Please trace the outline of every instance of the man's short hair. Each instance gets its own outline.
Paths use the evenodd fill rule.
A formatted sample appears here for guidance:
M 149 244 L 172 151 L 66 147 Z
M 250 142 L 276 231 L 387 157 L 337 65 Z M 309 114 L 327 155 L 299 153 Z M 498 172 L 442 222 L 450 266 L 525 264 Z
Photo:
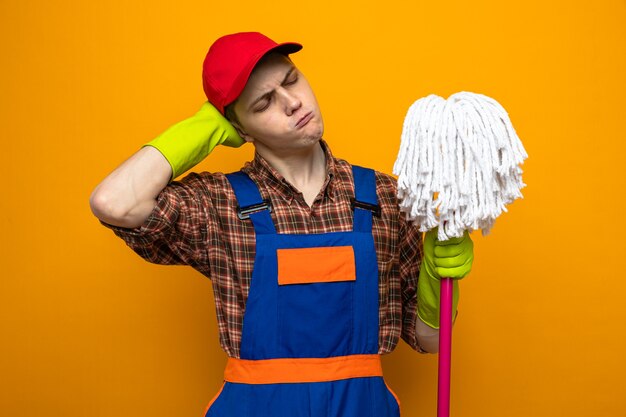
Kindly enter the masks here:
M 237 103 L 238 99 L 234 99 L 236 100 L 224 107 L 224 117 L 232 123 L 235 122 L 235 123 L 240 124 L 239 120 L 235 112 L 234 108 L 236 103 Z

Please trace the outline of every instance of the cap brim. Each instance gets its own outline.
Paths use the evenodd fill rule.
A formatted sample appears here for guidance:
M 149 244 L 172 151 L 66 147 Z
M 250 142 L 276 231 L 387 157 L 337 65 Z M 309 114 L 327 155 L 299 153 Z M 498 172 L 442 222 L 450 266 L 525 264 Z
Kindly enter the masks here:
M 267 53 L 273 51 L 277 51 L 283 53 L 289 54 L 297 52 L 301 50 L 302 49 L 302 45 L 298 43 L 288 42 L 286 43 L 282 43 L 266 52 Z

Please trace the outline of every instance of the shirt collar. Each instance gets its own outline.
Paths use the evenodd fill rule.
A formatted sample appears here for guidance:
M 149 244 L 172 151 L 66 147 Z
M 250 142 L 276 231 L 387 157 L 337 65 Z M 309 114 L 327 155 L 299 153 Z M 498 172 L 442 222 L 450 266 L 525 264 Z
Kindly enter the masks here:
M 290 183 L 272 166 L 260 155 L 255 152 L 255 156 L 253 160 L 245 164 L 242 170 L 250 175 L 255 177 L 274 191 L 285 202 L 290 206 L 295 195 L 301 193 Z M 336 187 L 333 180 L 335 176 L 336 162 L 328 145 L 322 138 L 319 143 L 324 152 L 326 167 L 326 178 L 322 188 L 324 191 L 324 196 L 333 201 L 335 198 Z

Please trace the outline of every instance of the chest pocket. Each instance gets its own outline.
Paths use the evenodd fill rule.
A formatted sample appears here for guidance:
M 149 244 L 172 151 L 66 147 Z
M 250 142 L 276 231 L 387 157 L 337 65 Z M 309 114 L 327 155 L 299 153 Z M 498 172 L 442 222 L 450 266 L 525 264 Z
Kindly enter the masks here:
M 278 301 L 279 344 L 282 355 L 286 357 L 317 357 L 340 356 L 349 354 L 352 343 L 354 290 L 356 279 L 355 252 L 352 245 L 306 247 L 277 249 Z
M 278 267 L 278 284 L 283 285 L 349 281 L 356 281 L 356 273 L 354 248 L 350 246 L 337 246 L 333 247 L 324 247 L 277 249 Z

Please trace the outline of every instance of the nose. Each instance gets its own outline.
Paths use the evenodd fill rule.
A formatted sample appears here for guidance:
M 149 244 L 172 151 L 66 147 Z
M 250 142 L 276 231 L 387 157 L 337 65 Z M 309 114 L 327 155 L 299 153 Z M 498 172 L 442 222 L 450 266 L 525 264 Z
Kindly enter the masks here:
M 298 96 L 291 91 L 286 89 L 282 88 L 280 90 L 280 94 L 283 100 L 286 114 L 290 116 L 299 108 L 302 106 L 302 103 Z

